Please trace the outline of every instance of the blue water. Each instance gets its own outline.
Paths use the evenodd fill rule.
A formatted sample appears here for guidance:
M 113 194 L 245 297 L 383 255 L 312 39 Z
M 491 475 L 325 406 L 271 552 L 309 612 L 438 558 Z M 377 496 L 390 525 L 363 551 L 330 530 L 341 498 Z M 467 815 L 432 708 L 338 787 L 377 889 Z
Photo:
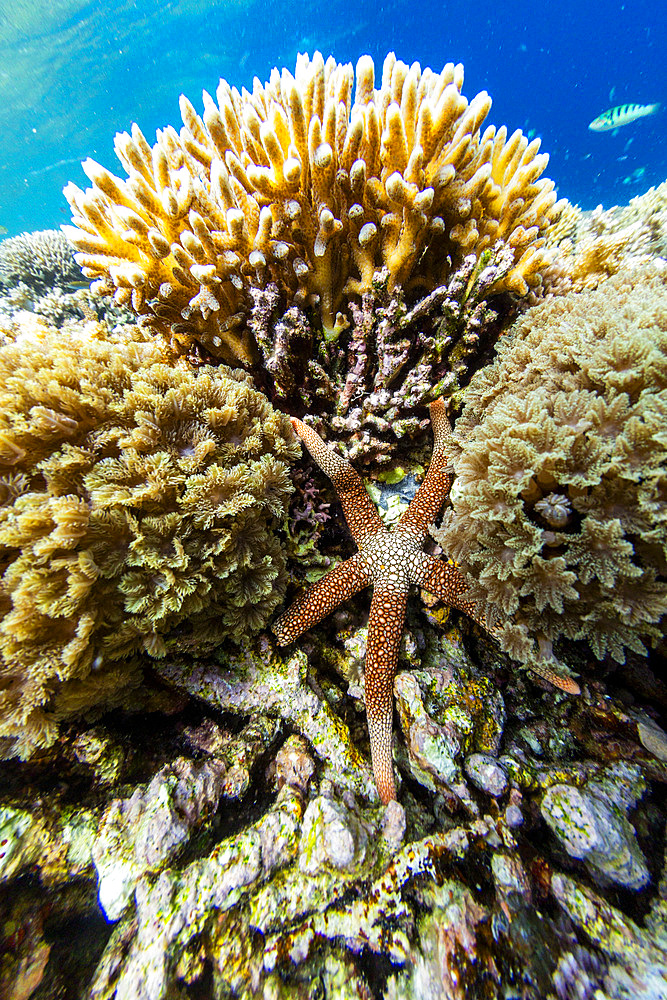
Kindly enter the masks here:
M 0 223 L 11 234 L 69 222 L 61 187 L 69 180 L 88 186 L 78 163 L 89 155 L 115 172 L 123 173 L 113 152 L 113 135 L 136 121 L 152 142 L 156 128 L 169 124 L 179 127 L 178 95 L 184 92 L 201 111 L 201 89 L 214 93 L 219 77 L 250 88 L 255 74 L 264 82 L 273 66 L 293 68 L 297 52 L 315 50 L 355 63 L 360 54 L 371 53 L 378 67 L 389 49 L 404 61 L 440 70 L 446 61 L 464 62 L 466 74 L 464 92 L 468 98 L 486 88 L 494 101 L 488 121 L 539 135 L 551 157 L 547 175 L 555 179 L 559 193 L 586 208 L 621 204 L 667 178 L 667 111 L 623 127 L 615 134 L 589 132 L 588 122 L 614 104 L 667 102 L 667 19 L 660 0 L 630 3 L 559 0 L 531 3 L 483 0 L 473 2 L 352 3 L 347 0 L 305 1 L 299 4 L 204 0 L 119 0 L 113 4 L 90 0 L 0 0 Z

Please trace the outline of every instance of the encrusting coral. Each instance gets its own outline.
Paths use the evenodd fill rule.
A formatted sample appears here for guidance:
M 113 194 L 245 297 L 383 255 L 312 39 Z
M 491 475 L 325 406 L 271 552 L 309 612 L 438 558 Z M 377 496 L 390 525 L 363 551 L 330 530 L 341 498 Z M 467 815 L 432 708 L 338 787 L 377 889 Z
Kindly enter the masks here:
M 203 366 L 196 372 L 166 364 L 162 348 L 134 326 L 113 331 L 92 322 L 58 331 L 23 313 L 21 322 L 3 327 L 0 349 L 0 661 L 0 733 L 7 753 L 25 756 L 56 739 L 59 720 L 94 706 L 118 703 L 140 678 L 137 651 L 159 656 L 170 646 L 207 650 L 224 639 L 259 631 L 280 601 L 285 574 L 283 550 L 274 529 L 285 517 L 291 486 L 287 461 L 299 454 L 287 418 L 272 409 L 245 372 Z
M 146 324 L 164 335 L 175 354 L 194 352 L 263 372 L 262 386 L 274 399 L 296 397 L 305 410 L 346 408 L 353 394 L 387 389 L 407 364 L 421 381 L 437 382 L 443 371 L 435 371 L 447 337 L 401 323 L 409 309 L 401 304 L 442 288 L 437 306 L 453 298 L 460 311 L 474 283 L 484 299 L 506 291 L 521 296 L 539 287 L 554 258 L 545 236 L 560 214 L 552 181 L 540 178 L 549 159 L 518 130 L 508 137 L 506 127 L 481 129 L 492 102 L 484 91 L 469 102 L 462 94 L 463 67 L 449 62 L 439 74 L 386 56 L 378 89 L 372 58 L 363 56 L 354 69 L 318 54 L 298 57 L 295 73 L 274 69 L 265 86 L 255 79 L 252 94 L 220 80 L 216 101 L 205 92 L 203 117 L 182 97 L 183 129 L 160 129 L 152 148 L 138 127 L 116 136 L 115 150 L 129 176 L 125 181 L 89 159 L 82 165 L 93 185 L 84 192 L 71 183 L 65 190 L 75 225 L 63 229 L 79 251 L 76 258 L 96 289 L 132 306 Z M 366 329 L 372 299 L 389 308 L 384 330 Z M 406 405 L 423 403 L 423 388 L 405 388 Z
M 536 637 L 541 657 L 548 659 L 558 638 L 585 639 L 598 659 L 606 654 L 623 663 L 626 648 L 645 654 L 644 641 L 660 638 L 659 624 L 667 609 L 667 507 L 665 487 L 667 460 L 667 272 L 656 264 L 620 273 L 606 281 L 603 288 L 550 299 L 532 309 L 499 344 L 497 361 L 474 375 L 453 438 L 453 465 L 457 476 L 442 528 L 433 534 L 471 580 L 470 599 L 486 600 L 515 621 L 499 629 L 500 644 L 515 658 L 531 663 Z

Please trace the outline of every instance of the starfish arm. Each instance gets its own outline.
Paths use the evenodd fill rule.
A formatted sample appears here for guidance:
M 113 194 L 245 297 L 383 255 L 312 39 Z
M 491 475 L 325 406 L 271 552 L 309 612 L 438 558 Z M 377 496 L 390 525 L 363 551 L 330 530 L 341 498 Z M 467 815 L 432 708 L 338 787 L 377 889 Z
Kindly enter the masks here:
M 272 629 L 280 645 L 287 644 L 325 617 L 338 605 L 371 583 L 371 577 L 366 569 L 361 556 L 357 553 L 349 559 L 336 565 L 294 601 L 290 607 L 274 622 Z
M 484 605 L 480 603 L 467 600 L 462 596 L 468 588 L 466 581 L 458 568 L 442 559 L 437 558 L 426 553 L 421 553 L 421 570 L 417 578 L 412 581 L 452 607 L 463 612 L 484 629 L 492 634 L 494 630 L 487 620 Z
M 451 606 L 463 612 L 491 635 L 498 634 L 501 627 L 489 622 L 485 606 L 481 603 L 467 601 L 461 596 L 467 588 L 464 578 L 456 567 L 432 556 L 422 552 L 422 562 L 421 573 L 412 581 Z M 580 694 L 580 687 L 571 676 L 560 674 L 543 662 L 531 661 L 528 665 L 531 671 L 565 692 L 575 695 Z
M 373 770 L 380 798 L 385 804 L 396 797 L 396 790 L 392 757 L 393 682 L 397 664 L 407 601 L 407 591 L 399 592 L 376 585 L 373 594 L 369 618 L 365 673 L 365 697 Z
M 290 418 L 294 429 L 301 438 L 314 460 L 330 479 L 338 494 L 346 520 L 354 539 L 358 546 L 380 531 L 385 530 L 379 515 L 364 486 L 363 481 L 347 460 L 329 448 L 317 432 L 297 418 Z
M 448 469 L 446 446 L 448 440 L 451 436 L 451 427 L 446 415 L 444 399 L 440 398 L 431 404 L 430 409 L 434 438 L 434 444 L 431 461 L 426 475 L 407 510 L 398 521 L 395 531 L 411 534 L 423 541 L 426 537 L 429 527 L 434 521 L 450 489 L 452 477 Z

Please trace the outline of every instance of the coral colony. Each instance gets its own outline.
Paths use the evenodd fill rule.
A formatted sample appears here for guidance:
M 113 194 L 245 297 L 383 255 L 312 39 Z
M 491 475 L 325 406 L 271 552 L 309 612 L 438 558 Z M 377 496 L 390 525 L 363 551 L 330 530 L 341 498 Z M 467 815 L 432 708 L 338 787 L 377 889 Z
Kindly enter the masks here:
M 74 219 L 66 231 L 92 289 L 79 288 L 69 243 L 49 231 L 0 242 L 0 934 L 0 995 L 166 1000 L 176 996 L 297 998 L 318 987 L 329 998 L 502 996 L 510 983 L 528 998 L 666 996 L 667 970 L 663 784 L 667 779 L 667 735 L 659 725 L 667 700 L 659 659 L 667 600 L 667 269 L 667 183 L 620 208 L 585 213 L 556 197 L 538 141 L 485 124 L 491 100 L 462 96 L 463 68 L 449 63 L 440 74 L 387 57 L 378 80 L 369 56 L 352 68 L 316 54 L 240 93 L 223 80 L 200 114 L 182 97 L 183 129 L 161 129 L 152 147 L 136 126 L 115 140 L 125 179 L 88 160 L 89 189 L 66 188 Z M 367 630 L 362 588 L 373 586 Z
M 552 643 L 560 638 L 585 639 L 599 660 L 608 654 L 622 664 L 627 650 L 646 655 L 645 642 L 661 638 L 659 622 L 667 610 L 667 586 L 663 580 L 667 550 L 667 512 L 663 495 L 667 448 L 664 426 L 667 397 L 667 273 L 652 264 L 611 278 L 600 289 L 550 298 L 529 311 L 499 344 L 496 362 L 474 375 L 450 448 L 456 477 L 451 506 L 435 538 L 466 573 L 473 599 L 490 603 L 507 617 L 496 635 L 512 658 L 529 663 L 535 652 L 532 636 L 537 639 L 540 657 L 558 670 Z
M 428 425 L 426 406 L 442 395 L 460 415 L 450 446 L 458 477 L 437 538 L 468 588 L 466 610 L 487 604 L 497 617 L 494 633 L 513 658 L 573 690 L 577 687 L 552 650 L 561 637 L 587 639 L 597 656 L 644 650 L 664 612 L 665 514 L 658 483 L 664 448 L 655 426 L 663 401 L 664 279 L 646 271 L 650 294 L 641 308 L 616 272 L 630 261 L 640 267 L 665 232 L 658 223 L 664 192 L 618 216 L 597 213 L 590 219 L 556 197 L 538 141 L 484 123 L 492 103 L 485 93 L 465 99 L 462 66 L 448 63 L 440 74 L 387 57 L 379 80 L 369 56 L 352 68 L 315 53 L 246 92 L 221 81 L 214 99 L 205 93 L 202 116 L 182 97 L 183 129 L 164 128 L 152 147 L 136 126 L 115 139 L 127 180 L 88 160 L 89 190 L 66 187 L 75 225 L 64 228 L 91 288 L 138 318 L 139 327 L 83 323 L 64 339 L 43 320 L 21 314 L 3 327 L 2 483 L 3 622 L 0 654 L 11 682 L 2 695 L 2 733 L 18 755 L 55 740 L 59 720 L 97 703 L 116 704 L 139 686 L 141 657 L 176 648 L 202 652 L 263 630 L 282 599 L 287 578 L 308 579 L 331 559 L 318 550 L 323 531 L 337 531 L 307 472 L 288 473 L 299 452 L 285 413 L 304 418 L 298 433 L 327 441 L 375 474 L 417 471 Z M 34 255 L 24 241 L 9 247 L 5 269 L 35 279 L 26 257 L 71 274 L 71 262 L 58 240 L 46 233 Z M 558 368 L 555 338 L 573 339 L 567 378 Z M 632 338 L 622 331 L 627 309 L 644 311 Z M 616 353 L 632 372 L 630 389 L 614 374 Z M 583 316 L 592 308 L 608 317 L 592 330 Z M 308 524 L 287 540 L 301 509 Z M 506 333 L 517 313 L 529 310 L 512 335 Z M 287 512 L 292 481 L 297 487 L 296 507 Z M 582 358 L 597 357 L 594 379 Z M 498 342 L 499 360 L 485 369 Z
M 121 703 L 142 680 L 137 651 L 163 656 L 169 632 L 177 648 L 209 649 L 240 632 L 251 635 L 265 625 L 281 600 L 286 579 L 284 554 L 275 529 L 285 515 L 291 487 L 287 462 L 299 453 L 287 419 L 272 408 L 243 372 L 203 366 L 196 372 L 166 364 L 160 345 L 132 326 L 111 334 L 103 325 L 89 323 L 65 336 L 33 319 L 5 329 L 0 352 L 0 461 L 3 467 L 0 519 L 4 606 L 0 646 L 4 678 L 0 736 L 10 739 L 14 753 L 24 756 L 57 738 L 58 721 L 93 705 Z
M 261 353 L 247 326 L 252 290 L 275 282 L 286 304 L 316 304 L 324 337 L 335 338 L 346 324 L 346 301 L 371 291 L 376 270 L 387 268 L 389 290 L 413 284 L 428 290 L 442 285 L 470 252 L 478 257 L 499 241 L 511 248 L 512 264 L 495 286 L 521 295 L 538 286 L 549 262 L 544 233 L 559 214 L 552 180 L 538 180 L 549 158 L 518 131 L 508 138 L 506 128 L 481 128 L 492 103 L 484 91 L 470 102 L 461 94 L 463 66 L 448 64 L 439 74 L 386 57 L 378 91 L 372 59 L 363 56 L 354 70 L 319 55 L 299 57 L 295 73 L 274 70 L 268 84 L 240 93 L 221 80 L 216 102 L 205 92 L 203 119 L 186 98 L 180 98 L 184 129 L 162 129 L 152 149 L 138 128 L 116 137 L 116 153 L 130 176 L 125 182 L 90 159 L 83 165 L 94 186 L 85 192 L 69 184 L 66 190 L 76 224 L 65 231 L 77 249 L 83 271 L 168 337 L 171 347 L 178 352 L 197 342 L 217 358 L 253 366 Z
M 548 162 L 537 141 L 483 124 L 492 102 L 484 92 L 470 102 L 461 94 L 463 68 L 449 63 L 440 74 L 387 57 L 378 82 L 371 58 L 362 57 L 356 71 L 319 55 L 299 57 L 295 73 L 274 71 L 265 87 L 256 80 L 252 95 L 221 82 L 215 100 L 205 93 L 203 117 L 182 97 L 183 130 L 163 129 L 152 148 L 137 127 L 116 138 L 116 151 L 129 176 L 125 181 L 89 159 L 83 166 L 93 184 L 85 193 L 70 183 L 66 190 L 75 226 L 65 227 L 84 272 L 97 289 L 134 308 L 141 322 L 164 336 L 172 354 L 223 360 L 247 368 L 277 406 L 294 414 L 327 414 L 326 430 L 363 461 L 391 461 L 397 440 L 424 435 L 426 405 L 440 394 L 448 395 L 470 376 L 468 361 L 499 334 L 498 323 L 521 297 L 552 282 L 555 250 L 547 241 L 564 203 L 557 203 L 552 180 L 539 179 Z

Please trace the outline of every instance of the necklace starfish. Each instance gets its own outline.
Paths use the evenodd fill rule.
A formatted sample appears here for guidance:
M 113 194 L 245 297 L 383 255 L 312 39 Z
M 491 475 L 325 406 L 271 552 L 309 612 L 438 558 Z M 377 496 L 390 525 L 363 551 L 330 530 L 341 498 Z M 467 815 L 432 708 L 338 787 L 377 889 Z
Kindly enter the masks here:
M 410 584 L 416 585 L 464 613 L 492 635 L 497 627 L 487 623 L 485 606 L 463 599 L 468 584 L 456 566 L 422 551 L 428 532 L 449 492 L 452 481 L 447 462 L 446 441 L 452 435 L 442 397 L 429 405 L 435 444 L 427 474 L 409 506 L 391 531 L 384 525 L 357 472 L 311 428 L 295 417 L 290 421 L 315 461 L 332 481 L 359 552 L 333 568 L 307 590 L 277 619 L 272 628 L 280 644 L 288 644 L 329 614 L 338 605 L 370 584 L 374 587 L 369 616 L 365 673 L 365 698 L 374 778 L 383 804 L 397 797 L 392 759 L 393 682 L 397 665 Z M 578 693 L 578 686 L 569 678 L 563 679 L 548 668 L 531 665 L 532 670 L 571 693 Z
M 338 605 L 370 584 L 374 588 L 369 616 L 365 676 L 365 696 L 373 769 L 378 791 L 383 804 L 396 797 L 391 746 L 393 710 L 393 682 L 403 630 L 409 586 L 414 584 L 467 614 L 484 628 L 489 628 L 476 605 L 461 598 L 468 586 L 457 567 L 422 551 L 428 531 L 449 492 L 451 477 L 448 471 L 445 444 L 451 432 L 443 400 L 439 399 L 429 406 L 435 444 L 428 472 L 408 508 L 391 531 L 384 525 L 359 476 L 347 461 L 329 448 L 314 430 L 295 417 L 290 421 L 315 461 L 331 480 L 337 492 L 348 524 L 358 548 L 355 555 L 332 568 L 293 603 L 274 623 L 273 630 L 280 644 L 287 644 L 325 617 Z

